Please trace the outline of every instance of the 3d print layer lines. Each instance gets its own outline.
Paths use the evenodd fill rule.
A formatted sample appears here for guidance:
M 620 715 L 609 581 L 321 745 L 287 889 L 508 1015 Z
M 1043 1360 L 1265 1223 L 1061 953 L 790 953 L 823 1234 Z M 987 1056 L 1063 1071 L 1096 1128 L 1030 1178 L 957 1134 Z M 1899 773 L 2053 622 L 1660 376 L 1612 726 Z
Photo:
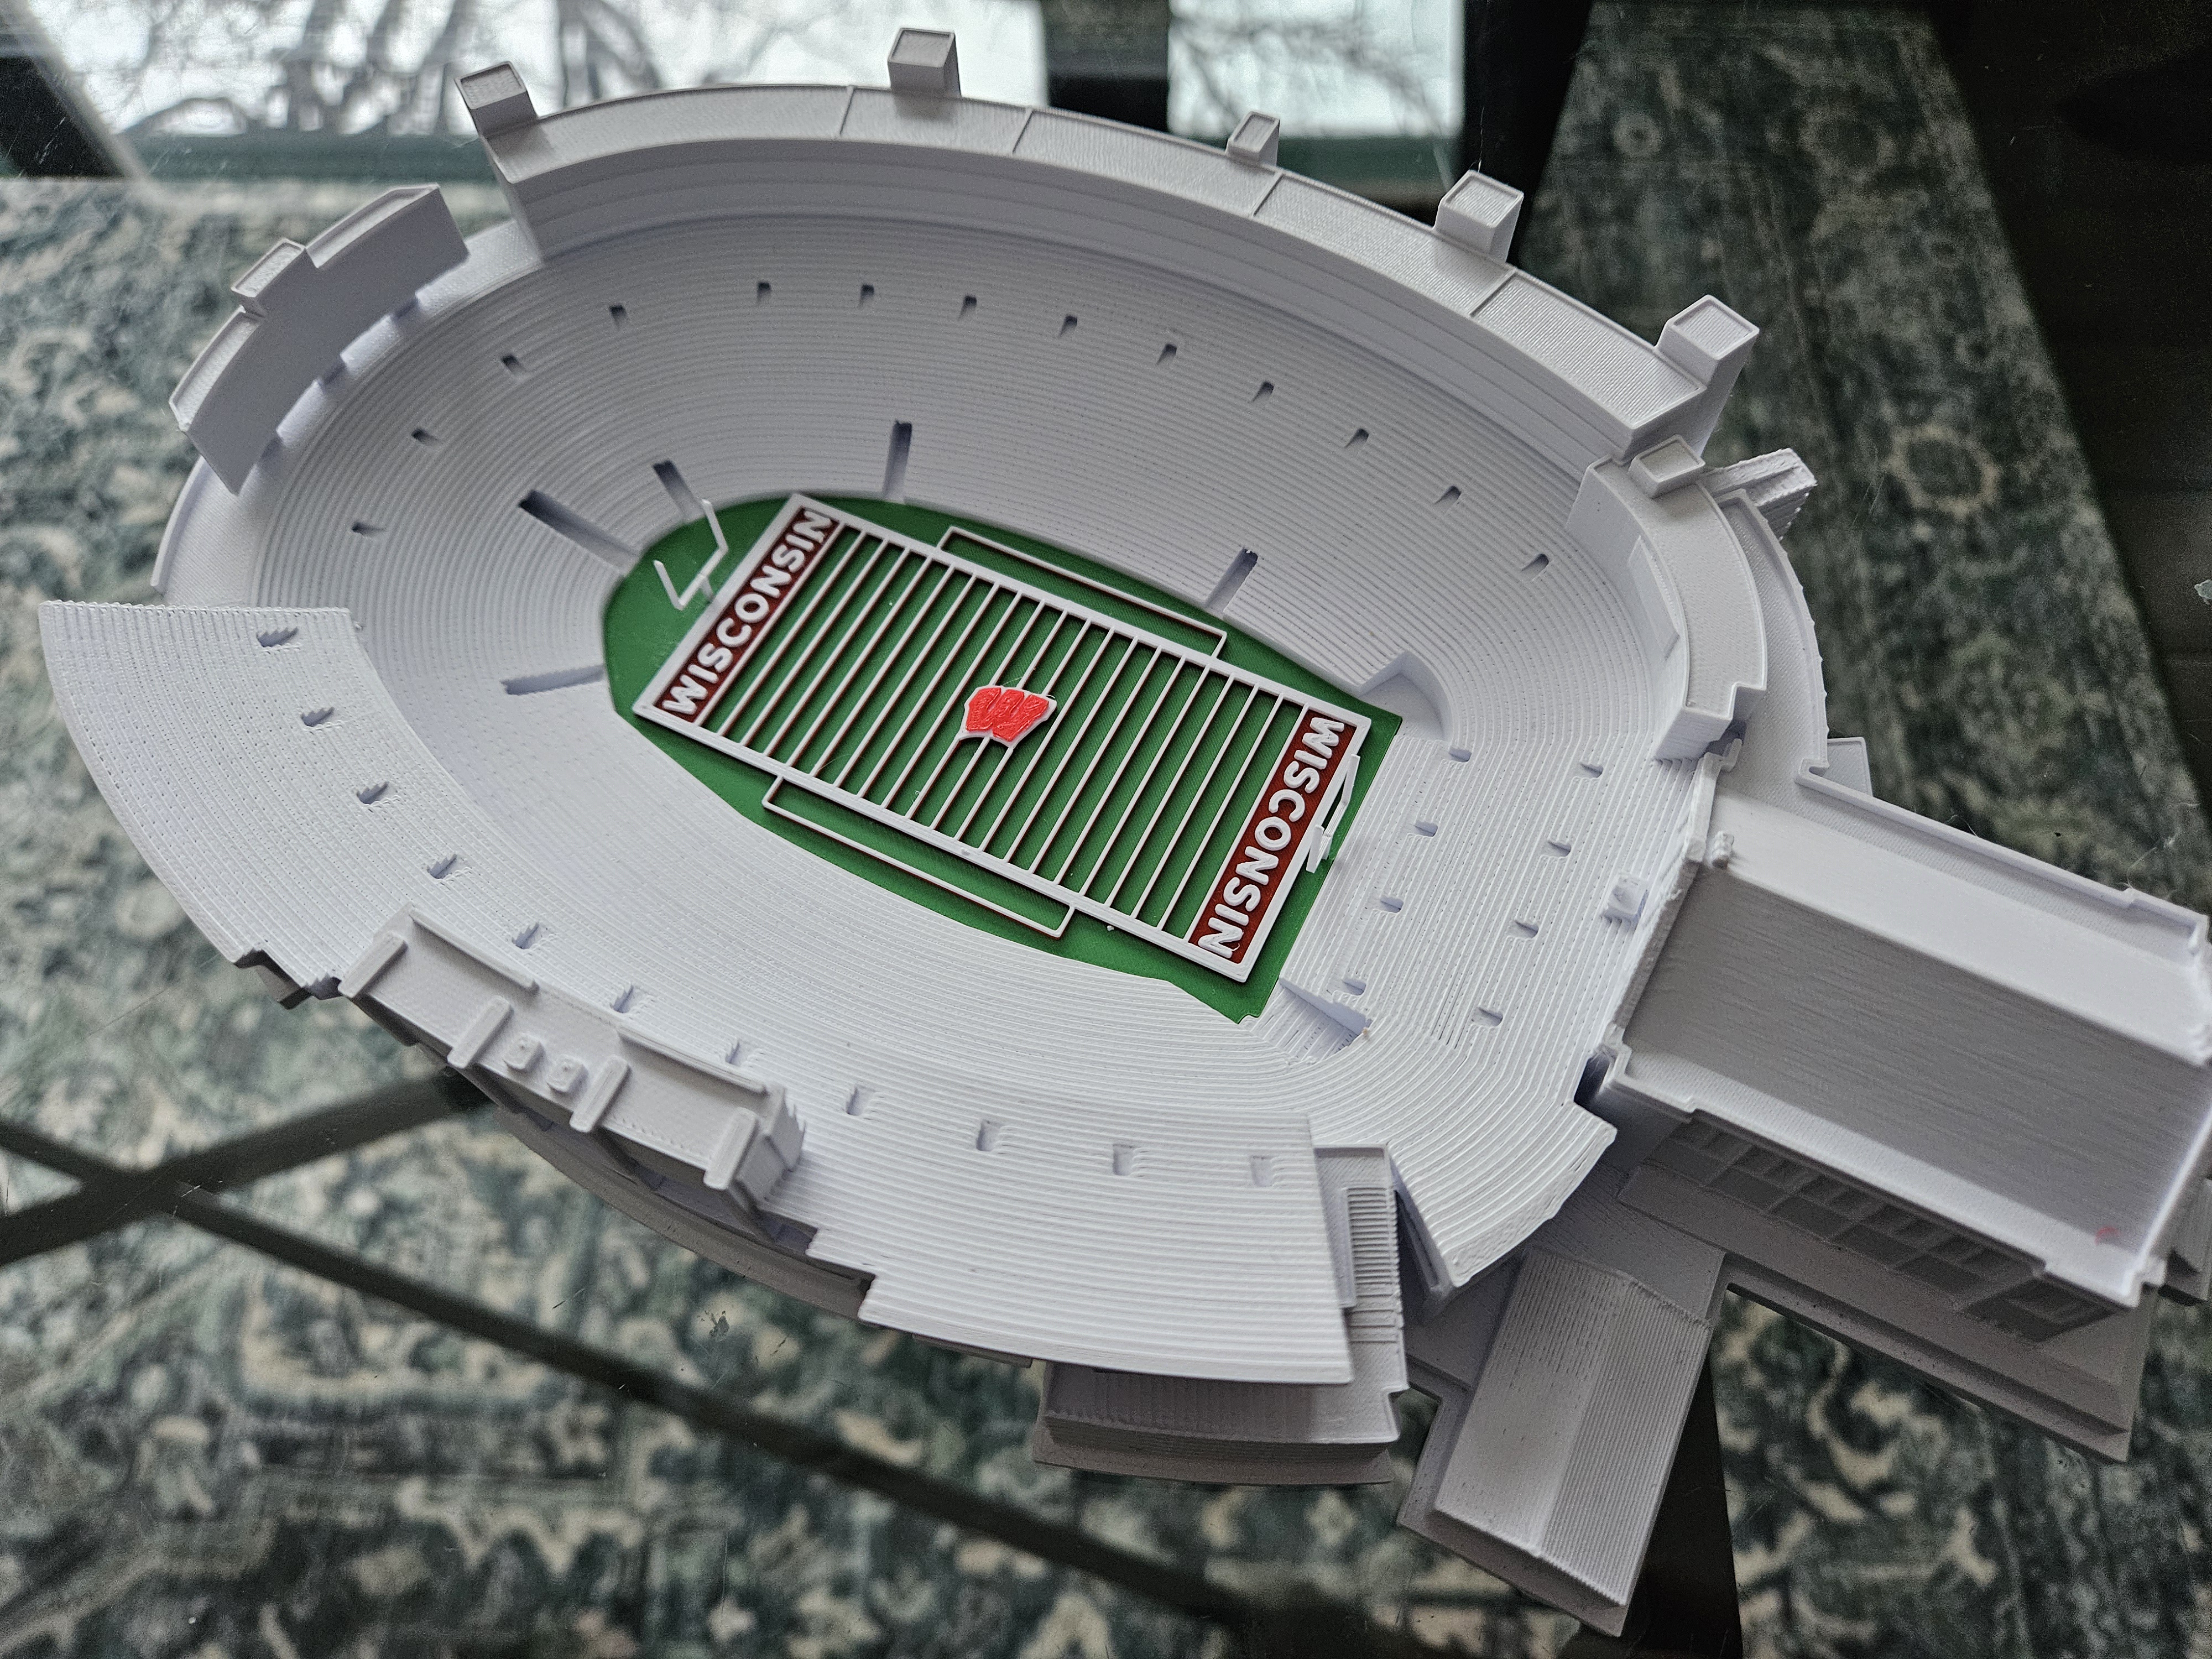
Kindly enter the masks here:
M 173 608 L 49 606 L 43 621 L 55 693 L 94 779 L 198 924 L 284 996 L 343 994 L 467 1071 L 546 1158 L 690 1249 L 825 1306 L 965 1347 L 1050 1360 L 1034 1451 L 1075 1465 L 1241 1481 L 1376 1479 L 1407 1382 L 1440 1400 L 1404 1522 L 1599 1626 L 1618 1629 L 1721 1291 L 1732 1285 L 2105 1455 L 2124 1455 L 2154 1290 L 2201 1297 L 2211 1263 L 2204 920 L 1922 821 L 1866 793 L 1863 747 L 1830 736 L 1810 617 L 1779 541 L 1812 482 L 1788 452 L 1714 470 L 1703 447 L 1758 331 L 1709 297 L 1644 343 L 1504 264 L 1518 195 L 1471 174 L 1426 228 L 1277 168 L 1272 122 L 1255 116 L 1227 152 L 1072 115 L 963 100 L 950 37 L 910 33 L 884 88 L 712 87 L 541 116 L 507 65 L 462 82 L 514 219 L 457 247 L 434 190 L 398 192 L 240 281 L 241 307 L 179 387 L 178 413 L 204 457 L 171 523 L 158 577 Z M 1239 1024 L 1182 988 L 974 928 L 746 819 L 606 705 L 600 618 L 625 569 L 701 508 L 804 489 L 763 544 L 664 593 L 682 637 L 638 716 L 677 745 L 723 744 L 789 795 L 1097 918 L 1224 984 L 1264 928 L 1279 872 L 1327 856 L 1261 1010 Z M 823 505 L 830 495 L 942 503 L 1181 598 L 1402 723 L 1370 757 L 1351 711 L 1213 659 L 1158 617 L 1087 604 Z M 1150 707 L 1061 676 L 1110 641 L 1114 655 L 1281 719 L 1197 752 L 1241 781 L 1206 800 L 1218 834 L 1171 838 L 1182 750 L 1104 739 Z M 973 987 L 1019 982 L 1024 1018 L 977 1024 Z M 907 655 L 878 643 L 972 618 L 969 644 Z

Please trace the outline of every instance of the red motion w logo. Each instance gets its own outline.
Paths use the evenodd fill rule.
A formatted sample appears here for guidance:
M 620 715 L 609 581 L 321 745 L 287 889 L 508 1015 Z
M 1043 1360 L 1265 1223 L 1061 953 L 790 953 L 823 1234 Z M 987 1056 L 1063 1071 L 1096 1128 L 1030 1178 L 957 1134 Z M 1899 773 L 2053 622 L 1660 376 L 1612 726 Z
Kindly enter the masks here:
M 967 702 L 962 736 L 995 738 L 1011 746 L 1047 720 L 1055 706 L 1053 698 L 1016 687 L 988 684 L 973 692 Z

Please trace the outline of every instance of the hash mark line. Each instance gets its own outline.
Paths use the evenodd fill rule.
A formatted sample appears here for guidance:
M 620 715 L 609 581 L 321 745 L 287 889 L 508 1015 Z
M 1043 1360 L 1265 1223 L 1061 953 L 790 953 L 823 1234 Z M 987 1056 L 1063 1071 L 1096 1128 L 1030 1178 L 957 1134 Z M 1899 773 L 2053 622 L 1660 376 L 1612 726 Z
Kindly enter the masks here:
M 1128 884 L 1128 878 L 1137 873 L 1137 862 L 1152 841 L 1152 834 L 1159 824 L 1159 817 L 1175 799 L 1175 791 L 1183 788 L 1183 781 L 1190 773 L 1190 763 L 1199 757 L 1199 750 L 1206 742 L 1206 736 L 1214 726 L 1214 719 L 1228 700 L 1237 681 L 1217 675 L 1207 675 L 1207 681 L 1219 681 L 1221 692 L 1199 723 L 1199 728 L 1190 739 L 1190 748 L 1183 750 L 1183 763 L 1175 769 L 1175 773 L 1159 798 L 1159 805 L 1152 808 L 1152 818 L 1137 836 L 1137 844 L 1128 851 L 1128 863 L 1121 866 L 1121 877 L 1106 896 L 1106 902 L 1111 906 Z M 1168 845 L 1159 850 L 1159 864 L 1167 865 L 1169 854 L 1175 852 L 1175 841 L 1168 841 Z M 1146 884 L 1143 896 L 1137 902 L 1137 909 L 1144 909 L 1144 900 L 1153 895 L 1152 884 Z M 1192 805 L 1183 808 L 1183 821 L 1190 821 L 1190 813 L 1197 805 L 1197 799 L 1192 799 Z M 1229 744 L 1224 744 L 1219 750 L 1214 750 L 1214 766 L 1221 763 L 1221 754 Z M 1199 785 L 1199 794 L 1206 794 L 1206 784 Z M 1176 834 L 1183 833 L 1183 825 L 1174 826 Z M 1237 728 L 1230 728 L 1230 737 L 1237 737 Z M 1253 702 L 1249 696 L 1245 696 L 1245 707 Z M 1191 703 L 1198 703 L 1197 695 L 1192 695 Z M 1175 734 L 1170 733 L 1167 741 L 1175 741 Z M 1182 721 L 1176 721 L 1176 730 L 1182 730 Z M 1212 772 L 1207 769 L 1207 781 L 1212 778 Z M 1239 710 L 1239 719 L 1243 716 L 1243 710 Z M 1260 690 L 1255 685 L 1255 695 Z M 1138 911 L 1130 911 L 1131 916 Z
M 1164 874 L 1174 850 L 1189 827 L 1190 822 L 1234 742 L 1256 699 L 1260 687 L 1255 681 L 1248 684 L 1246 699 L 1224 737 L 1183 815 L 1163 848 L 1160 860 L 1129 915 L 1139 917 L 1161 876 Z M 1230 692 L 1225 688 L 1221 702 L 1225 703 Z M 1217 703 L 1213 714 L 1218 716 L 1222 703 Z M 1203 729 L 1199 737 L 1203 741 L 1206 732 Z M 1209 717 L 1208 730 L 1213 717 Z M 1194 755 L 1198 745 L 1194 744 Z
M 1065 604 L 1053 607 L 1054 620 L 1052 627 L 1040 641 L 1030 661 L 1012 684 L 1023 690 L 1030 690 L 1030 683 L 1066 621 L 1076 613 Z M 1015 745 L 1002 744 L 990 777 L 969 809 L 958 830 L 953 832 L 954 839 L 962 840 L 984 801 L 994 787 L 1011 759 Z M 954 799 L 966 787 L 975 768 L 971 764 L 969 775 L 963 775 L 959 787 L 954 793 Z M 1012 666 L 1012 653 L 1001 670 L 1000 678 L 1003 684 L 1006 669 Z M 987 742 L 979 746 L 979 750 L 989 747 Z M 1054 676 L 1056 680 L 1060 670 L 1057 666 Z M 941 826 L 941 813 L 936 823 Z M 1065 654 L 1062 659 L 1063 666 L 1066 660 Z M 1079 639 L 1082 630 L 1079 627 Z
M 1154 750 L 1143 775 L 1102 846 L 1088 873 L 1077 886 L 1086 893 L 1115 843 L 1144 797 L 1164 753 L 1206 677 L 1194 675 L 1193 684 L 1160 746 Z M 1131 765 L 1143 749 L 1185 667 L 1171 664 L 1169 675 L 1143 723 L 1133 736 L 1128 753 Z M 1118 772 L 1109 782 L 1084 834 L 1072 848 L 1059 878 L 1065 880 L 1120 786 L 1123 774 Z M 1100 754 L 1112 746 L 1115 734 L 1110 734 Z
M 1053 799 L 1059 782 L 1069 763 L 1084 747 L 1084 740 L 1097 717 L 1112 699 L 1126 667 L 1139 655 L 1141 636 L 1133 634 L 1126 636 L 1127 646 L 1114 671 L 1045 784 L 1029 819 L 1009 848 L 1007 857 L 1033 875 L 1042 877 L 1035 866 L 1042 862 L 1065 825 L 1065 817 L 1053 820 L 1033 864 L 1022 864 L 1018 858 L 1019 849 Z M 1126 714 L 1127 703 L 1140 690 L 1143 679 L 1158 657 L 1156 652 L 1146 660 L 1138 679 L 1121 702 L 1118 714 Z M 1072 811 L 1080 790 L 1066 805 Z
M 1146 629 L 1143 624 L 1128 622 L 1109 612 L 1103 612 L 952 553 L 941 544 L 937 552 L 952 565 L 980 574 L 997 586 L 1018 591 L 1027 596 L 1091 612 L 1112 631 L 1145 636 L 1158 654 L 1172 656 L 1196 668 L 1221 670 L 1242 678 L 1249 672 L 1220 658 L 1221 644 L 1208 653 Z M 948 538 L 954 532 L 1033 564 L 1035 559 L 956 526 L 946 532 Z M 1179 624 L 1209 635 L 1220 630 L 1168 611 Z M 1115 594 L 1120 602 L 1146 610 L 1161 610 L 1133 595 Z M 1072 572 L 1058 573 L 1076 584 L 1090 585 Z
M 1029 629 L 1025 628 L 1023 636 L 1007 653 L 989 684 L 1012 684 L 1023 689 L 1070 612 L 1065 605 L 1039 605 L 1033 614 L 1030 628 L 1037 618 L 1049 613 L 1055 618 L 1051 628 L 1041 641 L 1021 674 L 1009 682 L 1007 677 L 1023 641 L 1028 637 Z
M 932 828 L 941 829 L 943 818 L 966 787 L 983 754 L 991 747 L 988 731 L 972 732 L 966 728 L 966 700 L 956 685 L 952 711 L 955 726 L 948 749 L 924 787 L 915 798 L 914 817 L 920 822 L 921 807 L 957 757 L 962 753 L 961 745 L 972 737 L 978 740 L 967 750 L 961 776 L 935 816 L 928 820 Z M 982 678 L 982 685 L 1003 684 L 1012 659 L 1047 608 L 1037 605 L 996 672 Z M 1018 599 L 1008 612 L 1019 608 Z M 982 658 L 976 659 L 979 671 Z
M 1202 952 L 1189 942 L 1109 909 L 1093 899 L 1058 888 L 974 847 L 963 847 L 939 832 L 897 815 L 878 804 L 836 791 L 785 763 L 752 756 L 749 763 L 816 798 L 834 801 L 872 820 L 963 860 L 971 866 L 993 872 L 1054 902 L 1071 906 L 1115 927 L 1146 939 L 1163 949 L 1235 981 L 1241 976 L 1211 953 Z M 698 739 L 708 746 L 734 752 L 726 741 L 702 732 Z M 836 833 L 809 818 L 808 823 L 833 836 Z M 863 846 L 872 856 L 887 856 L 878 849 Z
M 1042 695 L 1051 696 L 1091 628 L 1096 625 L 1089 617 L 1074 611 L 1062 611 L 1063 619 L 1068 616 L 1075 616 L 1079 623 L 1078 633 L 1071 641 L 1042 690 Z M 953 837 L 965 844 L 969 830 L 1013 758 L 1013 750 L 1009 747 L 1000 759 L 1000 764 L 991 781 L 969 810 L 969 814 Z M 1048 743 L 1036 747 L 1030 758 L 1029 765 L 1032 769 L 1041 757 Z M 1024 675 L 1024 689 L 1028 689 L 1026 682 L 1035 672 L 1034 663 L 1030 675 Z M 976 844 L 987 848 L 990 837 L 987 836 L 983 842 Z M 1018 796 L 1022 784 L 1018 782 L 1014 792 Z M 1022 782 L 1025 782 L 1029 772 L 1024 769 Z
M 978 610 L 970 617 L 948 653 L 922 685 L 920 693 L 911 698 L 909 709 L 864 792 L 872 797 L 875 781 L 897 755 L 926 706 L 931 705 L 939 684 L 965 649 L 977 626 L 988 612 L 1000 589 L 994 585 L 985 587 Z M 911 755 L 893 784 L 881 797 L 886 810 L 896 811 L 890 804 L 895 800 L 927 745 L 927 733 L 934 731 L 934 720 L 926 730 L 920 747 Z M 963 588 L 960 603 L 964 605 L 969 590 Z
M 996 542 L 969 528 L 956 525 L 943 532 L 937 545 L 939 550 L 952 555 L 951 541 L 963 539 L 1037 568 L 1077 586 L 1105 597 L 1109 601 L 1147 612 L 1213 640 L 1209 656 L 1218 660 L 1227 641 L 1227 631 L 1217 625 L 1198 622 L 1169 608 L 1110 587 L 1002 543 Z M 1141 627 L 1115 617 L 1109 611 L 1100 612 L 1122 627 Z
M 1073 614 L 1066 605 L 1049 607 L 1054 618 L 1052 627 L 1039 642 L 1029 662 L 1019 675 L 1010 683 L 1020 689 L 1030 690 L 1029 683 L 1066 622 Z M 1012 667 L 1012 653 L 1000 672 L 1000 682 L 1005 683 L 1006 670 Z
M 927 684 L 914 713 L 918 716 L 924 707 L 936 706 L 943 685 L 958 661 L 965 664 L 951 680 L 955 689 L 969 679 L 991 649 L 1021 604 L 1021 595 L 995 586 L 987 591 L 976 614 L 937 672 Z M 886 807 L 896 812 L 896 802 L 908 781 L 936 744 L 945 716 L 941 713 L 931 715 L 898 778 L 882 798 Z M 946 746 L 902 817 L 920 824 L 920 804 L 957 750 L 957 738 Z M 1003 591 L 1010 602 L 970 657 L 963 658 L 968 641 Z
M 1068 745 L 1056 761 L 1046 780 L 1018 822 L 1016 835 L 1004 856 L 1013 867 L 1020 868 L 1015 855 L 1048 806 L 1056 782 L 1107 700 L 1134 649 L 1133 641 L 1111 625 L 1102 627 L 1098 649 L 1091 654 L 1066 705 L 1068 721 L 1079 706 L 1085 709 L 1084 720 L 1070 732 L 1066 720 L 1054 731 L 1052 741 L 1037 749 L 980 846 L 988 851 L 1009 813 L 1028 795 L 1030 781 L 1064 732 L 1068 733 Z M 1094 698 L 1085 703 L 1095 674 L 1118 645 L 1123 649 Z
M 891 659 L 893 665 L 904 654 L 914 629 L 927 619 L 948 590 L 954 595 L 910 663 L 870 722 L 855 752 L 829 787 L 842 789 L 848 777 L 873 748 L 887 720 L 897 713 L 905 692 L 915 674 L 930 659 L 946 628 L 963 606 L 975 580 L 939 558 L 933 550 L 924 550 L 925 576 L 933 582 L 912 625 Z M 951 590 L 951 578 L 962 577 L 957 591 Z M 872 773 L 862 787 L 873 781 Z
M 975 845 L 988 852 L 1012 808 L 1022 799 L 1035 772 L 1052 747 L 1049 742 L 1036 750 L 986 835 Z M 1079 704 L 1095 672 L 1116 641 L 1122 637 L 1111 623 L 1100 623 L 1101 639 L 1098 648 L 1088 659 L 1073 692 L 1070 695 L 1066 705 L 1071 711 Z M 1024 819 L 1016 838 L 1005 856 L 1011 865 L 1012 856 L 1033 824 L 1035 811 L 1042 810 L 1042 800 L 1049 796 L 1049 784 L 1029 817 Z
M 884 636 L 907 609 L 925 572 L 917 569 L 892 599 L 883 599 L 908 569 L 910 550 L 902 544 L 896 569 L 886 577 L 861 613 L 856 616 L 845 640 L 828 660 L 831 664 L 843 657 L 862 623 L 870 617 L 878 618 L 855 659 L 855 678 L 880 646 Z M 850 678 L 834 690 L 790 756 L 794 763 L 800 763 L 825 721 L 851 698 L 852 708 L 833 738 L 823 761 L 842 738 L 846 730 L 873 696 L 889 663 L 877 669 L 874 678 L 857 690 Z M 817 688 L 828 674 L 826 664 L 823 675 L 817 677 Z
M 885 850 L 842 834 L 815 819 L 775 802 L 775 791 L 787 781 L 804 795 L 829 799 L 799 781 L 779 773 L 762 802 L 769 811 L 803 824 L 810 830 L 907 873 L 969 902 L 972 902 L 1052 939 L 1062 937 L 1076 909 L 1061 900 L 1065 913 L 1058 927 L 1048 929 L 1042 923 L 896 857 Z
M 970 684 L 1021 607 L 1025 596 L 1012 590 L 1006 590 L 1010 603 L 961 672 L 952 679 L 954 702 L 951 710 L 933 720 L 905 773 L 884 798 L 887 805 L 895 801 L 907 778 L 939 742 L 940 732 L 949 720 L 954 733 L 945 739 L 946 746 L 910 802 L 907 816 L 920 823 L 922 805 L 959 752 L 957 730 L 964 714 L 965 700 L 959 689 Z M 945 678 L 941 673 L 929 688 L 933 696 Z M 986 610 L 997 595 L 986 599 Z M 1031 622 L 1038 610 L 1032 606 Z
M 876 706 L 884 679 L 890 675 L 927 615 L 942 587 L 933 586 L 872 678 L 823 753 L 821 763 L 825 768 L 841 749 L 854 721 L 870 708 Z M 914 577 L 890 614 L 894 617 L 906 609 L 927 582 L 937 562 L 927 550 L 915 549 L 921 562 Z M 860 752 L 864 752 L 884 715 L 879 714 L 864 737 Z M 858 760 L 847 763 L 846 771 Z
M 938 814 L 930 821 L 933 828 L 941 829 L 944 817 L 967 787 L 982 757 L 991 746 L 988 734 L 975 734 L 981 739 L 970 751 L 966 767 Z M 986 684 L 1004 684 L 1016 656 L 1039 618 L 1045 615 L 1048 607 L 1040 605 L 1035 608 L 1021 635 L 1007 653 L 1000 666 Z M 1049 607 L 1056 619 L 1021 678 L 1025 678 L 1068 614 L 1063 606 Z M 962 730 L 955 738 L 956 744 L 970 734 L 965 730 L 964 700 L 958 705 L 962 711 Z M 1000 748 L 1010 752 L 1012 745 L 1001 744 Z
M 833 578 L 819 583 L 807 599 L 805 611 L 787 620 L 779 616 L 775 620 L 781 637 L 774 649 L 763 662 L 754 679 L 732 701 L 731 708 L 714 730 L 717 737 L 726 738 L 744 707 L 763 687 L 772 683 L 775 668 L 836 583 Z M 841 552 L 835 547 L 824 550 L 823 563 L 835 556 L 840 571 L 868 538 L 856 530 L 854 540 Z M 735 691 L 735 687 L 725 687 L 725 696 Z

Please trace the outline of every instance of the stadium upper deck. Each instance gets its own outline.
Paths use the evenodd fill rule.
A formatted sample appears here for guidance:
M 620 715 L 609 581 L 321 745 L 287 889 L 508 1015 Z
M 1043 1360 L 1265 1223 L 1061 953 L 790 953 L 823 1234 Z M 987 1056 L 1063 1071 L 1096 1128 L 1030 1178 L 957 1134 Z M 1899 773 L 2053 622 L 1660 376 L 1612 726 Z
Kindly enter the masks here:
M 1721 1288 L 1733 1283 L 2105 1453 L 2124 1450 L 2151 1288 L 2202 1285 L 2210 1017 L 2203 919 L 1996 850 L 1873 799 L 1854 745 L 1829 737 L 1812 624 L 1778 539 L 1812 481 L 1790 453 L 1710 469 L 1702 451 L 1756 331 L 1707 298 L 1644 343 L 1504 263 L 1518 197 L 1472 174 L 1423 228 L 1276 169 L 1264 120 L 1222 152 L 1083 118 L 959 99 L 948 40 L 907 35 L 890 89 L 714 87 L 538 118 L 510 70 L 464 82 L 516 218 L 461 245 L 434 191 L 403 191 L 256 265 L 177 405 L 203 455 L 163 544 L 164 608 L 51 606 L 48 662 L 64 715 L 117 814 L 210 939 L 286 996 L 343 994 L 478 1079 L 545 1156 L 689 1247 L 830 1307 L 963 1347 L 1049 1360 L 1039 1455 L 1232 1480 L 1370 1477 L 1407 1379 L 1444 1400 L 1406 1521 L 1590 1620 L 1619 1624 Z M 1183 981 L 1030 943 L 1058 925 L 1047 902 L 1191 970 Z M 888 857 L 950 880 L 915 848 L 1004 885 L 931 902 L 858 866 Z M 1292 905 L 1240 987 L 1214 943 L 1273 902 Z M 698 501 L 764 507 L 759 560 L 721 549 Z M 1088 588 L 994 554 L 990 528 L 1080 557 Z M 739 811 L 684 756 L 744 766 L 775 785 Z M 662 621 L 641 672 L 610 643 L 639 604 Z M 1261 880 L 1328 846 L 1291 897 Z

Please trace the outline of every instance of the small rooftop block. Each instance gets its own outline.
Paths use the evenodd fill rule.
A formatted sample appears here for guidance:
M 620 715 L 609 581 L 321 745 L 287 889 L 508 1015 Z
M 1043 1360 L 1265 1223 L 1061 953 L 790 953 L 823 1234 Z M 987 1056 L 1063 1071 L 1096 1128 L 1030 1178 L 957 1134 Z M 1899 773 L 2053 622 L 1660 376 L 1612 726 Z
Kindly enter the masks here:
M 1739 367 L 1760 334 L 1757 327 L 1714 296 L 1706 295 L 1693 302 L 1665 325 L 1656 348 L 1663 357 L 1702 381 L 1711 381 L 1724 370 Z
M 895 93 L 954 98 L 961 94 L 956 36 L 950 32 L 905 28 L 901 30 L 887 58 L 889 84 Z
M 1255 111 L 1245 117 L 1228 139 L 1225 149 L 1231 160 L 1255 166 L 1272 167 L 1277 165 L 1281 125 L 1276 117 Z
M 313 264 L 304 258 L 306 251 L 299 242 L 284 240 L 276 243 L 234 281 L 230 290 L 247 315 L 258 318 L 265 315 L 271 307 L 283 307 L 287 295 L 308 285 L 312 282 Z
M 1695 480 L 1706 471 L 1703 459 L 1680 437 L 1672 437 L 1637 456 L 1629 465 L 1630 477 L 1648 496 L 1657 498 Z
M 457 85 L 477 133 L 487 138 L 537 120 L 537 114 L 531 96 L 517 70 L 509 63 L 502 63 L 460 78 Z
M 1438 204 L 1434 224 L 1437 233 L 1450 240 L 1494 258 L 1504 258 L 1511 243 L 1523 198 L 1522 191 L 1474 171 L 1468 171 L 1447 191 Z

